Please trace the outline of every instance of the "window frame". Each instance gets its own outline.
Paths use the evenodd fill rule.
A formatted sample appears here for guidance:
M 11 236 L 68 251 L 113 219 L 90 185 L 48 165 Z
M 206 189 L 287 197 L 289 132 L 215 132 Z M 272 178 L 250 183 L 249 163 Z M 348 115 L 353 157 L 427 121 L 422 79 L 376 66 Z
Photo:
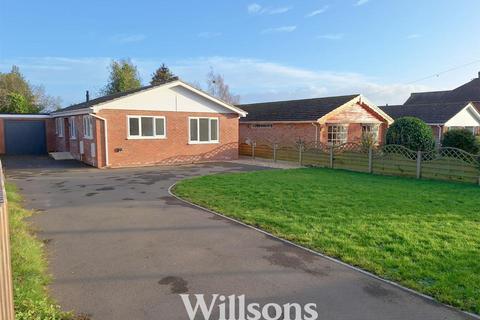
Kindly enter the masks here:
M 60 117 L 56 118 L 56 133 L 58 137 L 63 138 L 64 136 L 64 118 Z
M 76 127 L 76 123 L 75 118 L 76 117 L 72 116 L 68 118 L 69 124 L 69 130 L 70 140 L 76 140 L 77 138 Z
M 166 117 L 164 116 L 141 115 L 127 115 L 127 139 L 130 140 L 156 139 L 166 139 L 167 137 L 167 126 Z M 152 118 L 153 122 L 153 136 L 142 136 L 142 118 Z M 138 119 L 139 129 L 139 135 L 131 135 L 130 132 L 130 119 Z M 157 135 L 156 128 L 156 120 L 158 119 L 163 119 L 164 125 L 164 131 L 163 135 Z
M 327 141 L 329 145 L 340 145 L 348 142 L 348 133 L 349 125 L 347 124 L 328 124 L 327 127 Z M 338 135 L 339 134 L 338 130 L 337 132 L 330 132 L 330 128 L 334 128 L 333 127 L 345 128 L 344 135 L 345 133 L 345 138 L 341 140 L 337 139 L 332 139 L 332 142 L 329 136 L 331 133 L 332 135 L 334 134 Z
M 361 124 L 362 128 L 362 136 L 366 133 L 374 133 L 373 139 L 374 137 L 374 143 L 377 143 L 379 139 L 378 140 L 380 129 L 380 125 L 375 123 L 363 123 Z M 364 130 L 364 128 L 367 128 L 368 126 L 369 130 Z
M 83 123 L 83 138 L 88 139 L 93 139 L 93 121 L 92 116 L 88 115 L 84 115 L 82 119 Z M 88 127 L 88 132 L 87 130 Z
M 216 144 L 220 143 L 220 121 L 218 117 L 188 117 L 188 144 Z M 207 141 L 200 141 L 200 119 L 208 119 L 208 132 L 209 140 Z M 197 122 L 197 140 L 191 140 L 191 120 L 196 120 Z M 213 119 L 217 122 L 217 126 L 216 131 L 217 139 L 212 141 L 211 136 L 211 123 Z

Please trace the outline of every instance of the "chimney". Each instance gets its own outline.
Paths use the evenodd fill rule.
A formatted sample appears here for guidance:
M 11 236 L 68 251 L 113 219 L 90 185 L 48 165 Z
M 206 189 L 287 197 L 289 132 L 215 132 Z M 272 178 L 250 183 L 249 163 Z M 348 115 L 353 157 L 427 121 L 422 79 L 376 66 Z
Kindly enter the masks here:
M 86 90 L 86 102 L 89 102 L 90 99 L 89 92 L 90 91 Z

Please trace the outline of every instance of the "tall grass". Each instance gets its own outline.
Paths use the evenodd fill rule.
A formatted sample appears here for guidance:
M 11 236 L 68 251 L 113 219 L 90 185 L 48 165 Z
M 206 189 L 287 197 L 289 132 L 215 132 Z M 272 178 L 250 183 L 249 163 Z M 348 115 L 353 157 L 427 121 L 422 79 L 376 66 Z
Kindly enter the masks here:
M 14 185 L 7 183 L 6 187 L 9 210 L 11 245 L 11 252 L 13 279 L 14 296 L 15 314 L 17 320 L 55 320 L 72 319 L 69 313 L 62 312 L 60 308 L 48 294 L 46 287 L 50 280 L 47 270 L 47 263 L 44 252 L 44 244 L 34 236 L 30 227 L 25 218 L 31 216 L 32 212 L 22 208 L 21 203 L 21 197 Z

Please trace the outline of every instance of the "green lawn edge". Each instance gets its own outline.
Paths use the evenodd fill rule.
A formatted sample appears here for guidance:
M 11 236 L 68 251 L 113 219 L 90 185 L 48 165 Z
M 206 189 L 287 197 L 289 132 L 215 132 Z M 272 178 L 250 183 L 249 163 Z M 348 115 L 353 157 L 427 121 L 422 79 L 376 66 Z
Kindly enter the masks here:
M 256 206 L 251 200 L 246 209 L 239 198 L 247 194 L 254 199 L 256 189 L 260 186 L 270 185 L 272 181 L 268 175 L 277 174 L 296 173 L 303 175 L 307 171 L 325 172 L 341 180 L 346 176 L 352 177 L 353 181 L 349 188 L 355 187 L 355 179 L 359 179 L 366 184 L 398 184 L 413 190 L 406 190 L 413 194 L 418 191 L 418 197 L 426 199 L 419 194 L 432 187 L 431 193 L 439 192 L 438 204 L 442 205 L 449 194 L 457 196 L 463 193 L 477 196 L 472 202 L 476 204 L 472 209 L 472 214 L 463 221 L 453 214 L 446 213 L 438 216 L 452 218 L 447 224 L 442 225 L 441 221 L 433 221 L 445 229 L 445 235 L 441 234 L 433 238 L 440 237 L 448 246 L 451 236 L 455 237 L 467 233 L 469 237 L 460 240 L 471 246 L 472 255 L 480 258 L 480 240 L 477 236 L 472 239 L 471 234 L 480 234 L 480 215 L 475 208 L 480 208 L 480 188 L 474 185 L 430 180 L 419 180 L 401 177 L 373 175 L 343 170 L 337 170 L 318 168 L 301 168 L 303 169 L 270 170 L 242 173 L 222 173 L 187 179 L 178 182 L 172 189 L 172 193 L 181 198 L 238 220 L 271 233 L 276 236 L 293 242 L 372 273 L 385 279 L 396 282 L 406 287 L 433 297 L 438 301 L 461 309 L 474 314 L 480 314 L 480 261 L 471 260 L 471 266 L 457 265 L 463 269 L 454 274 L 450 280 L 445 281 L 444 287 L 436 287 L 428 282 L 437 280 L 426 271 L 420 271 L 421 275 L 413 277 L 403 275 L 397 272 L 392 272 L 388 265 L 395 265 L 395 259 L 388 261 L 383 265 L 376 262 L 368 261 L 368 258 L 357 258 L 350 247 L 340 250 L 316 245 L 306 236 L 286 231 L 284 222 L 271 220 L 262 215 L 262 219 L 255 219 L 255 212 L 261 212 L 261 206 L 269 206 L 275 197 L 264 190 L 259 191 L 261 202 Z M 448 263 L 456 266 L 454 259 L 465 259 L 464 255 L 471 254 L 463 251 L 444 258 L 450 262 L 432 268 L 439 268 L 448 267 Z M 466 230 L 451 230 L 447 228 L 449 223 L 461 226 L 465 223 Z M 472 198 L 459 197 L 458 203 L 452 207 L 459 208 Z M 433 256 L 437 250 L 425 258 L 437 263 L 439 257 Z M 418 217 L 418 221 L 411 221 L 412 224 L 425 223 L 425 217 Z M 453 241 L 455 249 L 459 247 L 458 241 Z M 243 215 L 240 211 L 245 209 L 250 213 Z M 402 237 L 409 237 L 406 233 L 398 235 Z M 461 277 L 460 281 L 456 282 L 455 277 Z M 239 179 L 242 183 L 235 183 Z M 439 246 L 433 242 L 432 246 Z M 311 224 L 310 228 L 317 227 Z M 294 194 L 290 188 L 290 194 Z M 216 183 L 221 186 L 215 187 Z M 299 205 L 296 201 L 294 205 Z
M 6 183 L 6 190 L 8 203 L 11 251 L 11 259 L 13 279 L 15 320 L 62 320 L 71 319 L 72 315 L 63 311 L 49 295 L 46 288 L 50 282 L 51 278 L 47 271 L 48 265 L 44 250 L 44 246 L 43 242 L 36 238 L 30 225 L 25 219 L 31 216 L 33 212 L 22 208 L 22 198 L 14 184 L 10 183 Z

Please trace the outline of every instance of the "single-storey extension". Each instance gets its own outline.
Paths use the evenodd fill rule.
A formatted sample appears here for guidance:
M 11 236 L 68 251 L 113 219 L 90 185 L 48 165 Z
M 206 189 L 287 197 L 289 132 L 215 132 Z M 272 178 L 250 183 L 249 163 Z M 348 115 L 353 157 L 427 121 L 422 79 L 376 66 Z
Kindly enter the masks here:
M 55 151 L 55 138 L 54 133 L 55 129 L 50 114 L 0 114 L 0 154 L 19 155 L 27 154 L 34 155 L 40 155 L 45 154 L 49 151 Z
M 379 108 L 366 100 L 362 95 L 354 95 L 297 100 L 271 102 L 237 105 L 248 113 L 246 117 L 240 119 L 240 143 L 249 143 L 253 141 L 271 142 L 291 144 L 300 139 L 306 142 L 319 142 L 325 144 L 340 144 L 348 142 L 360 142 L 362 138 L 362 133 L 368 132 L 374 135 L 377 143 L 383 143 L 386 129 L 394 120 Z
M 68 152 L 76 159 L 96 167 L 119 167 L 163 164 L 188 163 L 213 160 L 230 160 L 238 158 L 238 146 L 239 118 L 246 116 L 246 112 L 220 100 L 179 80 L 175 80 L 161 85 L 147 86 L 129 91 L 110 95 L 90 100 L 87 93 L 86 101 L 54 112 L 48 115 L 0 115 L 0 138 L 0 154 L 45 154 L 49 152 Z

